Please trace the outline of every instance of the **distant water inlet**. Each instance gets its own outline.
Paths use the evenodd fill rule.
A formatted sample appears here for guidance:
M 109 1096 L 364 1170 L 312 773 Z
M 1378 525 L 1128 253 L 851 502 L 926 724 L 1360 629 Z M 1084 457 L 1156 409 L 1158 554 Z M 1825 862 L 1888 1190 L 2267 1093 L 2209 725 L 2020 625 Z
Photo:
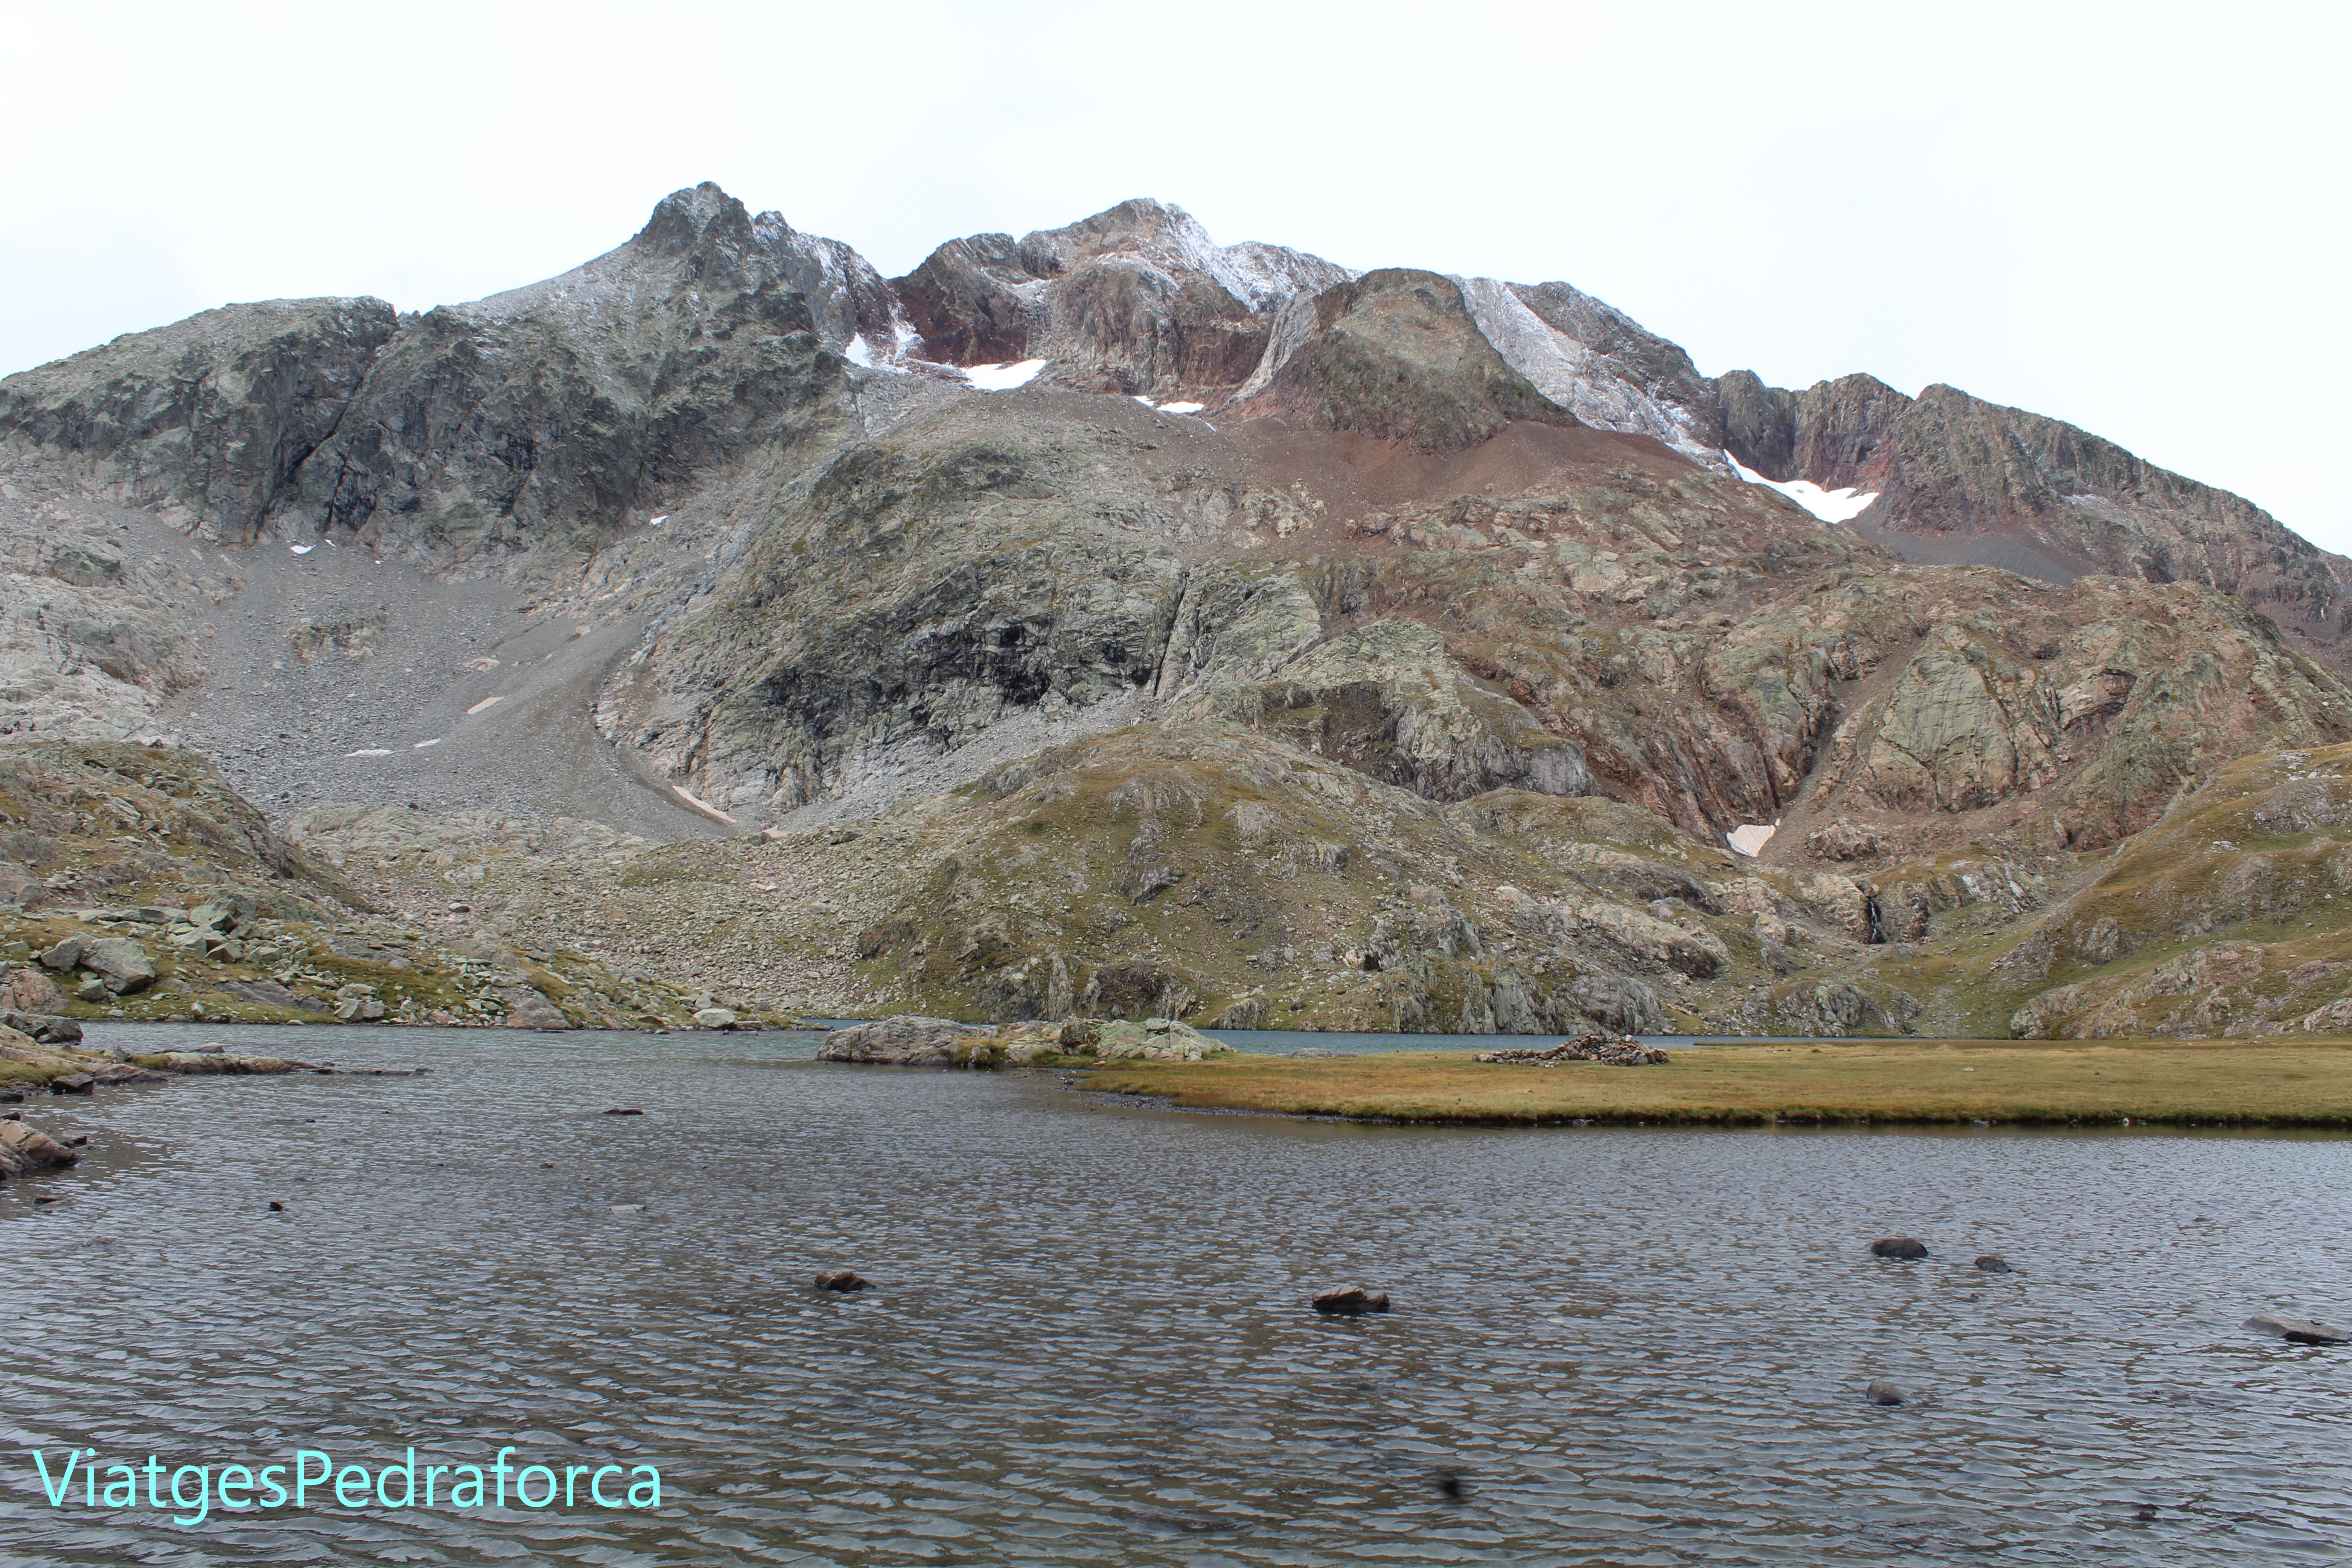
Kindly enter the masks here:
M 9 1324 L 0 1560 L 14 1563 L 2336 1563 L 2352 1538 L 2352 1352 L 2267 1340 L 2240 1326 L 2253 1312 L 2347 1316 L 2352 1152 L 2343 1139 L 2117 1131 L 2102 1133 L 1421 1129 L 1165 1112 L 1069 1092 L 1055 1079 L 816 1064 L 805 1037 L 555 1036 L 248 1030 L 254 1047 L 434 1070 L 425 1077 L 200 1079 L 24 1106 L 27 1122 L 92 1139 L 78 1169 L 0 1186 L 0 1320 Z M 502 1506 L 396 1506 L 399 1488 L 173 1523 L 179 1510 L 45 1497 L 31 1454 L 220 1467 L 308 1449 L 371 1467 L 424 1464 L 539 1467 Z M 1386 1314 L 1318 1315 L 1309 1298 L 1348 1284 L 1390 1294 Z M 1926 1258 L 1874 1258 L 1874 1239 L 1916 1236 Z M 623 1500 L 639 1466 L 659 1470 L 659 1500 Z M 846 1268 L 873 1289 L 817 1290 L 816 1274 Z

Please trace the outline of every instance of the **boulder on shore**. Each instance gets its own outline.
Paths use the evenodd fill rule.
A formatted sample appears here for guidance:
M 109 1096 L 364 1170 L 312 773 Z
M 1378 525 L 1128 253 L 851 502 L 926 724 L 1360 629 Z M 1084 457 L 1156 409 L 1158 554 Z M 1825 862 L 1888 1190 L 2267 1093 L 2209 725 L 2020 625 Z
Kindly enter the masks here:
M 129 938 L 110 936 L 84 943 L 80 955 L 80 964 L 99 976 L 109 992 L 118 995 L 139 994 L 152 985 L 157 976 L 153 964 L 139 943 Z

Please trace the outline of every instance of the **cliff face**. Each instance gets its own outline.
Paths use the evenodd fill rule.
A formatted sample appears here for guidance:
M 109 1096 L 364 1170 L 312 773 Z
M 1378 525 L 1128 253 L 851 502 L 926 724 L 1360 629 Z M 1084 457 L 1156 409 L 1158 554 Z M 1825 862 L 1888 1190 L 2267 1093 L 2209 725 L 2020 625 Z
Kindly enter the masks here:
M 163 511 L 187 531 L 207 540 L 240 544 L 250 541 L 271 508 L 290 492 L 301 466 L 334 434 L 379 350 L 395 335 L 396 312 L 381 300 L 280 300 L 227 306 L 0 381 L 0 437 L 17 448 L 68 454 L 122 499 Z
M 2053 419 L 1975 399 L 1955 388 L 1936 384 L 1913 400 L 1866 376 L 1852 376 L 1794 394 L 1769 388 L 1743 371 L 1718 383 L 1726 447 L 1743 463 L 1772 479 L 1809 479 L 1829 489 L 1851 488 L 1877 495 L 1856 523 L 1909 558 L 1925 562 L 1984 561 L 2059 581 L 2082 574 L 2115 574 L 2158 584 L 2189 580 L 2230 595 L 2272 616 L 2339 671 L 2347 666 L 2344 603 L 2352 584 L 2352 563 L 2307 543 L 2249 501 L 2150 465 L 2114 444 Z
M 1181 209 L 1134 201 L 1062 229 L 954 240 L 902 279 L 706 185 L 668 197 L 627 244 L 558 279 L 404 319 L 366 300 L 230 307 L 0 383 L 0 542 L 11 552 L 0 669 L 22 726 L 104 738 L 196 727 L 279 809 L 342 799 L 320 833 L 425 795 L 474 810 L 577 817 L 604 800 L 648 836 L 771 832 L 756 844 L 636 846 L 621 900 L 642 934 L 704 931 L 692 900 L 737 900 L 756 850 L 811 889 L 703 939 L 829 980 L 793 1005 L 1117 1013 L 1416 1027 L 1688 1026 L 1851 1033 L 2024 1018 L 2061 970 L 1971 965 L 2134 857 L 2242 758 L 2352 744 L 2352 696 L 2333 673 L 2343 566 L 2252 507 L 2056 422 L 1933 386 L 1915 399 L 1863 375 L 1790 393 L 1740 372 L 1708 380 L 1681 350 L 1569 286 L 1345 268 L 1270 245 L 1218 246 Z M 541 874 L 487 858 L 517 929 L 552 916 Z M 380 835 L 352 849 L 446 900 L 431 854 Z M 1758 478 L 1874 496 L 1852 526 L 1825 521 Z M 2038 1030 L 2126 1016 L 2088 991 L 2027 1019 Z M 2260 885 L 2273 865 L 2231 859 L 2199 875 Z M 1045 361 L 1015 390 L 970 370 Z

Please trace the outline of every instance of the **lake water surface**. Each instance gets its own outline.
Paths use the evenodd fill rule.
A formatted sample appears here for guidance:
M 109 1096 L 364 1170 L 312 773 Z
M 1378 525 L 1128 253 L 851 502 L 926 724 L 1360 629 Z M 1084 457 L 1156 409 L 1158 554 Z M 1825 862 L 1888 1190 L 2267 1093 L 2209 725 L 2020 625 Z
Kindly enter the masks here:
M 1412 1129 L 1155 1110 L 1072 1093 L 1049 1074 L 978 1075 L 816 1064 L 806 1037 L 304 1029 L 234 1031 L 234 1047 L 435 1069 L 427 1078 L 200 1079 L 24 1106 L 34 1124 L 93 1134 L 79 1170 L 0 1186 L 1 1560 L 12 1563 L 2343 1563 L 2352 1542 L 2352 1352 L 2286 1347 L 2240 1329 L 2251 1311 L 2352 1312 L 2352 1144 L 2337 1138 L 2183 1132 Z M 432 1463 L 658 1466 L 659 1510 L 307 1508 L 173 1524 L 174 1510 L 49 1507 L 27 1451 L 97 1448 L 101 1462 L 276 1463 L 300 1447 L 376 1467 L 413 1446 Z M 1394 1296 L 1389 1316 L 1324 1321 L 1305 1308 L 1314 1290 L 1357 1281 Z M 1870 1239 L 1908 1232 L 1934 1254 L 1906 1266 L 1870 1258 Z M 848 1266 L 881 1287 L 851 1298 L 810 1289 L 815 1272 Z M 91 1043 L 202 1039 L 198 1028 L 113 1026 Z M 1861 1396 L 1873 1376 L 1900 1383 L 1913 1402 L 1880 1409 Z M 1969 1260 L 1993 1250 L 2020 1271 L 1981 1275 Z

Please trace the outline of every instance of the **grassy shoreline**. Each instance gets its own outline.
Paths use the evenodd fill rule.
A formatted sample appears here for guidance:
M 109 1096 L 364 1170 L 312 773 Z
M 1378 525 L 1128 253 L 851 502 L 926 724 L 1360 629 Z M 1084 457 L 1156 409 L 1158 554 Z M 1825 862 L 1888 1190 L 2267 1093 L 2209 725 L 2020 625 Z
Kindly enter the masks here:
M 1958 1040 L 1857 1044 L 1728 1046 L 1675 1051 L 1666 1066 L 1622 1068 L 1586 1064 L 1533 1067 L 1477 1063 L 1471 1053 L 1403 1053 L 1338 1058 L 1239 1057 L 1194 1063 L 1129 1062 L 1084 1068 L 1079 1082 L 1087 1090 L 1149 1096 L 1180 1108 L 1251 1111 L 1412 1124 L 1528 1125 L 1574 1123 L 1906 1125 L 1989 1123 L 2032 1126 L 2148 1124 L 2352 1130 L 2352 1040 L 2025 1042 Z

